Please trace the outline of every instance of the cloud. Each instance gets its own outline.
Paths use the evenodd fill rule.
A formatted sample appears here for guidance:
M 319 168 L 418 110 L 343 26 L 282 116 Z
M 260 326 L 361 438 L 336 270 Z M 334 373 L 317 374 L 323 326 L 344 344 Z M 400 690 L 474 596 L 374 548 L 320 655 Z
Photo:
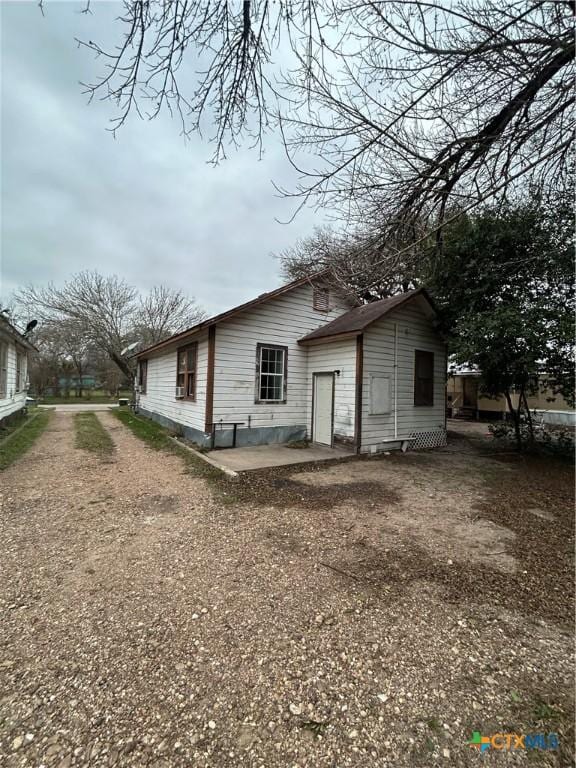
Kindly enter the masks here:
M 87 106 L 79 81 L 93 81 L 102 70 L 89 51 L 76 47 L 75 36 L 107 42 L 120 30 L 114 20 L 120 9 L 119 3 L 96 3 L 93 16 L 78 13 L 82 6 L 74 3 L 48 4 L 44 18 L 35 3 L 1 3 L 2 125 L 2 233 L 0 259 L 0 293 L 5 299 L 18 285 L 64 280 L 77 270 L 92 269 L 118 274 L 144 290 L 160 283 L 184 289 L 212 312 L 222 311 L 279 284 L 278 263 L 269 254 L 283 249 L 324 221 L 312 210 L 303 211 L 290 226 L 277 223 L 290 217 L 294 203 L 278 196 L 270 180 L 289 187 L 294 177 L 277 135 L 268 137 L 262 161 L 248 146 L 230 154 L 229 159 L 216 168 L 207 163 L 214 149 L 197 136 L 188 141 L 179 136 L 179 125 L 165 114 L 151 122 L 133 117 L 115 138 L 106 129 L 114 106 L 99 101 Z

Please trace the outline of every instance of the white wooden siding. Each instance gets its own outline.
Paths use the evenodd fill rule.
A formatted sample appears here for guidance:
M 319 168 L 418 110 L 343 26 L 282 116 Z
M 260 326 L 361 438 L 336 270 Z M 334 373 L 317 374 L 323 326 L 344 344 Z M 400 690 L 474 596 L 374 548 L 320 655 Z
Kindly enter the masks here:
M 394 350 L 395 324 L 397 324 L 397 361 L 398 365 L 397 380 L 397 439 L 407 439 L 412 432 L 443 429 L 445 425 L 445 403 L 446 353 L 443 341 L 435 332 L 429 320 L 415 301 L 414 301 L 388 315 L 368 328 L 364 334 L 362 451 L 369 450 L 371 446 L 394 439 Z M 414 353 L 416 349 L 431 351 L 434 355 L 434 406 L 414 406 Z M 370 375 L 390 376 L 390 392 L 391 406 L 389 414 L 370 415 Z
M 340 371 L 340 374 L 335 376 L 334 389 L 334 435 L 337 437 L 354 438 L 355 412 L 356 351 L 356 338 L 336 342 L 329 342 L 308 347 L 308 370 L 306 410 L 306 423 L 310 431 L 312 416 L 311 412 L 312 398 L 312 378 L 314 373 Z
M 311 390 L 311 380 L 308 365 L 308 348 L 299 346 L 298 339 L 315 329 L 334 319 L 350 308 L 346 303 L 331 294 L 331 311 L 326 313 L 313 310 L 313 286 L 304 285 L 256 306 L 216 326 L 213 421 L 240 421 L 253 427 L 298 426 L 309 426 L 309 413 Z M 288 359 L 286 404 L 255 403 L 256 385 L 256 343 L 283 345 L 288 347 Z M 334 368 L 342 367 L 334 363 Z
M 165 417 L 173 421 L 199 430 L 204 432 L 207 373 L 207 353 L 208 347 L 207 332 L 205 331 L 185 343 L 198 342 L 196 392 L 196 401 L 175 399 L 177 359 L 177 348 L 185 344 L 175 345 L 154 356 L 148 358 L 146 393 L 139 396 L 139 406 L 145 410 Z
M 0 397 L 0 421 L 15 412 L 23 408 L 26 402 L 26 391 L 16 392 L 16 347 L 13 341 L 6 339 L 8 348 L 7 361 L 7 380 L 6 397 Z M 25 366 L 27 365 L 27 356 L 25 352 L 22 352 Z M 23 374 L 24 382 L 27 377 Z

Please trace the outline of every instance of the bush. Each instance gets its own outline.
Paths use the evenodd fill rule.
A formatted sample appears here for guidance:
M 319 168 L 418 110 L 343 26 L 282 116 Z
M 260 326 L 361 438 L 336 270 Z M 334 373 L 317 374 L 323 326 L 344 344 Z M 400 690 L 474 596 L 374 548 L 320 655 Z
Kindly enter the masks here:
M 528 421 L 524 419 L 520 425 L 520 433 L 524 450 L 533 450 L 572 459 L 575 455 L 575 436 L 573 428 L 546 424 L 534 424 L 534 440 L 532 444 Z M 502 421 L 488 426 L 494 438 L 505 443 L 516 445 L 516 436 L 513 421 Z

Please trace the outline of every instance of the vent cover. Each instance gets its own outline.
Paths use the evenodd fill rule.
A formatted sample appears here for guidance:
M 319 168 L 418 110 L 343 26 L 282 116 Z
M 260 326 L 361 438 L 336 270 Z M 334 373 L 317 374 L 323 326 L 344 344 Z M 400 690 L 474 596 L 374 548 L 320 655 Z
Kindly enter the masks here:
M 321 286 L 319 287 L 314 287 L 313 292 L 313 309 L 317 311 L 324 312 L 329 312 L 329 290 L 325 287 Z

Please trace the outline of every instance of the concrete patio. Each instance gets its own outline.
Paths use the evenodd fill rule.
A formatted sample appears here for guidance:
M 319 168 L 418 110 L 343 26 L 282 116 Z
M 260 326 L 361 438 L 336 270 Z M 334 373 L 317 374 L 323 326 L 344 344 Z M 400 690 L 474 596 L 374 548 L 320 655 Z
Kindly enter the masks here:
M 268 444 L 270 445 L 252 446 L 215 450 L 203 454 L 213 463 L 233 472 L 241 472 L 283 466 L 313 462 L 321 462 L 332 461 L 354 456 L 354 450 L 340 447 L 335 448 L 311 443 L 308 447 L 300 448 L 294 448 L 281 444 Z

